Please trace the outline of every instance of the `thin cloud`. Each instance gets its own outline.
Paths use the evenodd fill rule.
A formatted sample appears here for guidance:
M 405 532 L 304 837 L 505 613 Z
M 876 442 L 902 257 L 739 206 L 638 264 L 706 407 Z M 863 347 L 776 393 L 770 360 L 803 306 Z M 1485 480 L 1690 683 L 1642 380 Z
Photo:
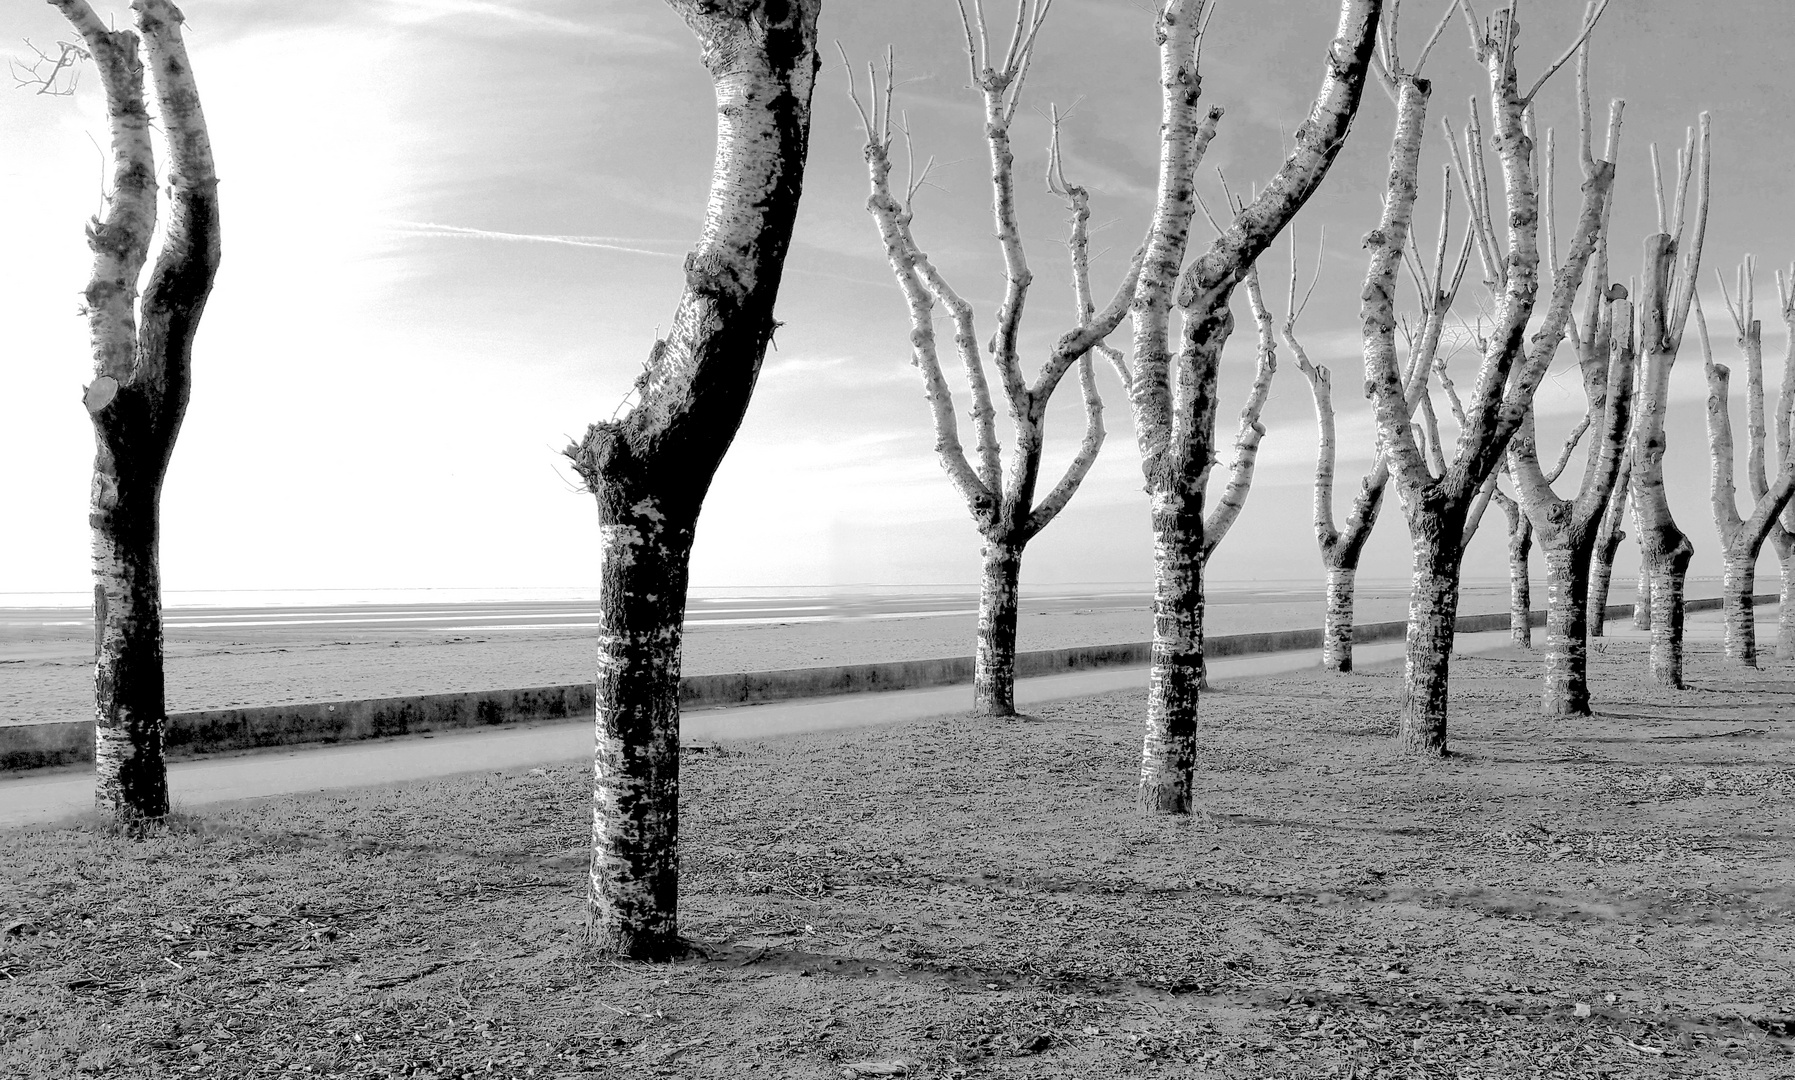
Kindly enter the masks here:
M 508 25 L 524 31 L 543 31 L 609 40 L 616 44 L 653 51 L 661 51 L 672 47 L 669 42 L 644 34 L 623 30 L 597 22 L 582 22 L 515 5 L 487 0 L 388 0 L 388 4 L 408 22 L 468 16 L 478 24 L 496 30 L 502 30 Z
M 680 254 L 639 247 L 631 245 L 651 243 L 674 243 L 670 241 L 594 236 L 539 234 L 527 234 L 421 222 L 396 221 L 389 224 L 391 230 L 408 235 L 556 244 L 673 259 L 680 258 Z

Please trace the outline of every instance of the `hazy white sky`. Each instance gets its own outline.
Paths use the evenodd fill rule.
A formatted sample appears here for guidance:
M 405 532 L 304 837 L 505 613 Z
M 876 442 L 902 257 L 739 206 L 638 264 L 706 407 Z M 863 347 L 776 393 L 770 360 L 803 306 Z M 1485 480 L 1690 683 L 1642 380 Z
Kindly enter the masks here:
M 223 179 L 224 264 L 197 341 L 193 399 L 165 490 L 163 566 L 168 589 L 591 586 L 597 578 L 595 511 L 557 455 L 569 436 L 616 409 L 678 295 L 680 258 L 699 230 L 714 143 L 711 88 L 683 23 L 647 0 L 189 0 L 189 43 Z M 908 358 L 906 313 L 866 211 L 860 130 L 832 47 L 819 82 L 805 196 L 779 307 L 782 327 L 740 437 L 711 492 L 695 553 L 694 585 L 974 581 L 978 537 L 934 459 L 927 410 Z M 72 99 L 9 90 L 0 101 L 0 319 L 6 327 L 0 371 L 0 593 L 88 589 L 85 511 L 92 436 L 78 397 L 91 367 L 75 302 L 89 272 L 81 225 L 98 208 L 106 125 L 91 71 Z M 1714 112 L 1715 192 L 1707 264 L 1728 270 L 1748 250 L 1760 256 L 1759 306 L 1773 366 L 1784 349 L 1769 268 L 1795 259 L 1786 89 L 1776 84 L 1790 23 L 1777 0 L 1614 0 L 1596 40 L 1596 95 L 1628 99 L 1613 255 L 1618 275 L 1635 274 L 1652 217 L 1647 142 L 1676 145 L 1700 108 Z M 1061 206 L 1041 188 L 1048 101 L 1069 107 L 1067 175 L 1091 188 L 1101 244 L 1094 288 L 1106 296 L 1149 218 L 1157 146 L 1152 4 L 1142 0 L 1060 0 L 1044 33 L 1016 137 L 1026 236 L 1037 279 L 1026 322 L 1031 367 L 1069 322 Z M 951 1 L 826 2 L 822 34 L 860 62 L 892 43 L 916 148 L 941 162 L 917 210 L 917 236 L 989 326 L 1002 278 L 990 234 L 979 125 Z M 1228 109 L 1209 159 L 1242 188 L 1271 174 L 1317 83 L 1334 4 L 1231 1 L 1219 8 L 1204 57 L 1206 99 Z M 1345 500 L 1369 456 L 1369 410 L 1358 394 L 1359 237 L 1373 224 L 1393 110 L 1374 90 L 1327 185 L 1298 221 L 1304 238 L 1328 228 L 1325 277 L 1302 323 L 1312 356 L 1335 367 Z M 1307 386 L 1286 355 L 1271 397 L 1257 483 L 1245 512 L 1211 568 L 1216 579 L 1318 577 L 1309 511 L 1314 435 Z M 1151 546 L 1126 400 L 1105 371 L 1109 443 L 1081 494 L 1026 555 L 1027 581 L 1147 581 Z M 1678 518 L 1697 544 L 1696 574 L 1719 573 L 1707 496 L 1699 356 L 1692 331 L 1679 366 L 1671 437 Z M 1455 24 L 1427 66 L 1437 83 L 1433 111 L 1459 123 L 1482 78 Z M 1567 43 L 1581 0 L 1538 0 L 1523 7 L 1523 72 L 1536 72 Z M 9 4 L 0 16 L 0 49 L 15 58 L 70 34 L 48 5 Z M 1568 70 L 1545 91 L 1541 119 L 1560 128 L 1565 216 L 1574 197 Z M 1583 408 L 1568 349 L 1540 402 L 1548 438 Z M 1393 504 L 1368 557 L 1366 574 L 1406 575 L 1406 534 Z M 1252 361 L 1243 297 L 1222 406 L 1229 431 Z M 1731 334 L 1710 273 L 1703 292 L 1721 359 L 1732 360 Z M 1500 527 L 1493 517 L 1469 573 L 1502 574 Z M 1068 393 L 1048 469 L 1066 461 L 1080 428 Z M 1411 0 L 1404 35 L 1412 52 L 1439 11 Z M 1437 177 L 1444 144 L 1434 133 L 1423 172 Z M 1419 231 L 1431 238 L 1436 194 L 1428 194 Z M 1261 271 L 1282 280 L 1282 247 Z

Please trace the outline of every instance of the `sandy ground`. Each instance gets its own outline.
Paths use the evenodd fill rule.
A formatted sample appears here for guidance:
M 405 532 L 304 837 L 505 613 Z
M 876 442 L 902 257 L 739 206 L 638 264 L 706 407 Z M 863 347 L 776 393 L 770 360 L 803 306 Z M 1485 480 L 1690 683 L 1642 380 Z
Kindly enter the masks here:
M 688 748 L 683 770 L 682 927 L 702 951 L 673 965 L 615 965 L 583 956 L 578 943 L 591 800 L 585 763 L 210 808 L 162 837 L 130 842 L 93 827 L 0 833 L 0 1074 L 11 1077 L 753 1077 L 1325 1078 L 1795 1078 L 1795 681 L 1787 670 L 1742 673 L 1721 669 L 1711 643 L 1693 643 L 1686 692 L 1649 685 L 1642 644 L 1617 640 L 1595 655 L 1595 718 L 1539 717 L 1536 653 L 1460 658 L 1453 673 L 1452 759 L 1428 764 L 1396 757 L 1390 736 L 1400 678 L 1392 668 L 1337 677 L 1311 672 L 1239 683 L 1205 696 L 1198 815 L 1143 819 L 1133 808 L 1141 736 L 1138 692 L 1051 703 L 1012 723 L 952 717 L 885 728 Z
M 365 630 L 188 631 L 168 641 L 166 667 L 169 711 L 578 683 L 592 679 L 594 630 L 582 629 L 447 635 L 426 630 L 381 628 Z M 702 674 L 971 655 L 975 622 L 972 615 L 912 619 L 866 619 L 750 626 L 694 626 L 685 636 L 685 671 Z M 0 632 L 0 724 L 80 720 L 91 716 L 92 630 L 66 627 Z M 1021 650 L 1144 641 L 1152 636 L 1148 606 L 1116 607 L 1099 601 L 1071 610 L 1044 612 L 1029 609 L 1026 593 L 1018 630 Z M 1320 600 L 1293 602 L 1275 600 L 1214 604 L 1209 613 L 1209 632 L 1226 634 L 1321 625 Z M 1358 619 L 1368 622 L 1406 618 L 1406 594 L 1395 588 L 1364 588 L 1359 592 Z M 1471 586 L 1460 606 L 1466 614 L 1506 609 L 1506 590 L 1495 586 Z

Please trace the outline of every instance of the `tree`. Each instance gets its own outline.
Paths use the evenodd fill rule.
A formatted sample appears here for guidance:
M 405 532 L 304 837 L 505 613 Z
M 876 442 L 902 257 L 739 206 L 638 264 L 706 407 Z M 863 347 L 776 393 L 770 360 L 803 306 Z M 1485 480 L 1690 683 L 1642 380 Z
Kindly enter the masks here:
M 96 799 L 100 809 L 124 819 L 160 819 L 170 810 L 164 749 L 166 719 L 159 555 L 161 489 L 189 399 L 192 347 L 221 257 L 219 202 L 210 141 L 182 34 L 183 15 L 169 0 L 132 0 L 138 30 L 109 30 L 85 0 L 51 0 L 76 29 L 101 78 L 111 134 L 111 187 L 101 214 L 88 223 L 87 240 L 96 260 L 82 307 L 90 328 L 95 376 L 83 393 L 96 441 L 89 519 L 93 537 L 95 651 Z M 158 184 L 144 86 L 146 58 L 169 155 L 169 216 L 147 284 L 138 292 L 158 215 Z
M 1725 657 L 1743 667 L 1757 667 L 1757 649 L 1753 608 L 1757 561 L 1766 538 L 1782 530 L 1779 519 L 1795 491 L 1795 461 L 1788 453 L 1788 411 L 1792 403 L 1787 389 L 1795 385 L 1795 368 L 1785 368 L 1784 393 L 1778 402 L 1779 468 L 1773 484 L 1766 470 L 1766 429 L 1761 324 L 1755 317 L 1752 274 L 1755 266 L 1749 254 L 1740 266 L 1737 278 L 1739 301 L 1735 306 L 1721 278 L 1722 294 L 1735 327 L 1747 374 L 1748 442 L 1747 478 L 1754 501 L 1745 517 L 1739 513 L 1735 484 L 1734 445 L 1728 408 L 1730 369 L 1714 360 L 1698 296 L 1692 308 L 1702 352 L 1708 392 L 1707 418 L 1711 463 L 1711 500 L 1724 560 Z
M 1632 494 L 1642 560 L 1642 577 L 1648 578 L 1651 642 L 1651 673 L 1659 685 L 1683 687 L 1683 591 L 1693 547 L 1672 517 L 1664 486 L 1663 457 L 1666 449 L 1665 416 L 1669 399 L 1669 379 L 1694 299 L 1709 202 L 1709 119 L 1704 112 L 1700 120 L 1700 146 L 1694 146 L 1692 135 L 1681 152 L 1674 201 L 1668 209 L 1654 145 L 1653 160 L 1660 232 L 1647 238 L 1639 301 L 1640 343 L 1646 362 L 1637 405 L 1640 415 L 1632 436 Z M 1689 247 L 1679 264 L 1687 191 L 1700 150 L 1696 218 Z
M 1587 652 L 1589 620 L 1589 581 L 1601 527 L 1626 454 L 1625 441 L 1630 424 L 1636 356 L 1633 338 L 1633 310 L 1622 285 L 1608 286 L 1608 230 L 1612 201 L 1606 204 L 1591 267 L 1584 330 L 1579 334 L 1576 319 L 1566 319 L 1563 331 L 1576 352 L 1587 406 L 1551 473 L 1542 470 L 1531 408 L 1510 443 L 1507 463 L 1524 509 L 1546 557 L 1548 600 L 1542 707 L 1547 715 L 1589 715 Z M 1582 173 L 1589 180 L 1599 167 L 1593 153 L 1586 41 L 1578 53 L 1577 79 Z M 1559 496 L 1553 488 L 1582 434 L 1596 424 L 1578 491 L 1572 499 Z M 1548 261 L 1557 262 L 1551 235 L 1554 162 L 1552 133 L 1548 130 L 1544 160 L 1544 215 Z M 1617 160 L 1622 104 L 1616 100 L 1610 110 L 1605 160 Z
M 1295 332 L 1295 324 L 1308 300 L 1296 301 L 1296 258 L 1293 232 L 1289 297 L 1283 335 L 1310 387 L 1317 419 L 1318 443 L 1314 490 L 1314 528 L 1327 576 L 1322 652 L 1322 669 L 1343 674 L 1352 671 L 1355 578 L 1363 550 L 1378 519 L 1390 475 L 1387 456 L 1380 452 L 1362 480 L 1343 528 L 1334 525 L 1333 484 L 1336 462 L 1335 415 L 1331 397 L 1331 373 L 1327 367 L 1311 363 Z M 1445 322 L 1455 300 L 1469 259 L 1471 234 L 1466 232 L 1452 273 L 1448 278 L 1446 262 L 1450 229 L 1451 173 L 1448 165 L 1443 183 L 1440 233 L 1430 275 L 1418 259 L 1408 263 L 1421 300 L 1417 328 L 1406 336 L 1409 352 L 1405 367 L 1404 392 L 1411 414 L 1417 406 L 1426 407 L 1426 384 L 1436 362 Z M 1321 272 L 1319 251 L 1315 277 Z
M 973 17 L 960 7 L 974 85 L 982 95 L 997 241 L 1004 257 L 1007 283 L 990 348 L 1015 439 L 1006 471 L 997 438 L 994 406 L 971 304 L 961 297 L 916 242 L 912 229 L 914 199 L 930 169 L 910 173 L 902 202 L 893 196 L 890 180 L 892 74 L 888 63 L 884 93 L 869 85 L 870 113 L 849 85 L 868 137 L 864 151 L 873 191 L 867 201 L 911 316 L 912 363 L 921 375 L 934 422 L 937 455 L 983 537 L 983 568 L 975 654 L 974 709 L 985 716 L 1013 716 L 1020 566 L 1025 547 L 1070 501 L 1095 461 L 1104 440 L 1102 407 L 1089 354 L 1123 319 L 1139 268 L 1138 258 L 1104 312 L 1093 314 L 1088 267 L 1089 192 L 1064 180 L 1055 111 L 1047 177 L 1049 190 L 1065 200 L 1073 218 L 1069 244 L 1078 326 L 1062 335 L 1032 386 L 1023 377 L 1019 354 L 1020 327 L 1031 279 L 1017 220 L 1010 130 L 1048 2 L 1020 0 L 1011 40 L 999 64 L 992 66 L 983 0 L 973 0 Z M 1058 484 L 1036 505 L 1048 400 L 1076 363 L 1087 423 L 1080 447 Z M 955 347 L 969 383 L 978 467 L 969 464 L 960 440 L 952 396 L 938 358 L 932 311 L 939 303 L 953 322 Z
M 1154 638 L 1139 803 L 1148 812 L 1190 812 L 1202 663 L 1204 489 L 1212 455 L 1218 362 L 1233 325 L 1229 302 L 1234 288 L 1317 187 L 1341 147 L 1357 110 L 1382 9 L 1382 0 L 1343 0 L 1322 86 L 1283 166 L 1202 255 L 1183 270 L 1194 200 L 1194 175 L 1222 114 L 1219 107 L 1200 113 L 1199 45 L 1203 35 L 1204 0 L 1163 0 L 1157 18 L 1162 94 L 1161 138 L 1155 211 L 1133 304 L 1133 367 L 1126 379 L 1150 504 L 1155 547 Z M 1173 353 L 1169 318 L 1174 302 L 1185 312 L 1180 344 Z
M 1775 275 L 1780 312 L 1785 325 L 1786 345 L 1785 372 L 1774 429 L 1779 464 L 1795 458 L 1795 450 L 1791 446 L 1791 418 L 1795 411 L 1795 264 L 1791 264 L 1787 278 L 1780 269 Z M 1784 510 L 1779 527 L 1772 530 L 1770 539 L 1779 558 L 1781 589 L 1779 600 L 1777 658 L 1785 663 L 1795 662 L 1795 501 Z
M 713 80 L 719 116 L 716 162 L 702 238 L 685 260 L 685 287 L 666 339 L 655 341 L 635 388 L 636 403 L 619 419 L 595 424 L 565 452 L 598 503 L 601 583 L 592 857 L 587 900 L 586 942 L 596 950 L 633 959 L 663 959 L 681 951 L 677 928 L 680 658 L 690 552 L 704 496 L 740 425 L 776 324 L 773 310 L 802 187 L 817 59 L 816 24 L 822 0 L 667 0 L 696 36 Z
M 1533 146 L 1523 119 L 1529 102 L 1593 29 L 1602 9 L 1592 4 L 1575 43 L 1525 93 L 1520 89 L 1514 50 L 1520 27 L 1512 6 L 1471 31 L 1475 50 L 1487 69 L 1506 199 L 1507 251 L 1500 250 L 1488 206 L 1479 123 L 1474 109 L 1465 135 L 1468 167 L 1460 166 L 1481 260 L 1500 294 L 1475 387 L 1465 403 L 1466 420 L 1451 461 L 1435 476 L 1413 432 L 1396 358 L 1394 303 L 1396 267 L 1403 257 L 1414 205 L 1429 83 L 1393 64 L 1387 65 L 1399 105 L 1383 214 L 1365 241 L 1371 252 L 1361 308 L 1367 388 L 1410 530 L 1414 569 L 1406 650 L 1400 740 L 1410 753 L 1439 755 L 1446 752 L 1447 684 L 1467 517 L 1523 418 L 1560 338 L 1595 244 L 1613 174 L 1612 163 L 1600 162 L 1584 186 L 1582 206 L 1565 262 L 1553 276 L 1551 296 L 1519 366 L 1538 288 L 1538 200 L 1533 174 Z
M 1632 307 L 1621 285 L 1604 290 L 1599 279 L 1592 283 L 1591 309 L 1602 313 L 1593 336 L 1575 341 L 1588 401 L 1586 417 L 1599 416 L 1602 424 L 1591 441 L 1579 488 L 1574 498 L 1562 498 L 1552 488 L 1557 476 L 1541 470 L 1531 409 L 1510 443 L 1508 464 L 1546 560 L 1548 596 L 1542 708 L 1549 715 L 1589 715 L 1587 660 L 1589 577 L 1603 517 L 1620 471 L 1631 408 L 1635 351 L 1632 335 Z M 1574 321 L 1565 325 L 1574 334 Z

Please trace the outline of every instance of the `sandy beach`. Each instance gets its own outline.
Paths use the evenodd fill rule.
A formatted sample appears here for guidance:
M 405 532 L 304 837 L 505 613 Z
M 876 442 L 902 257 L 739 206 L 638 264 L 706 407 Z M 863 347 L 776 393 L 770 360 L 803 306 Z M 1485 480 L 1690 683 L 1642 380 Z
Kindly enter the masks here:
M 464 617 L 465 607 L 366 605 L 314 609 L 254 609 L 228 616 L 211 609 L 170 607 L 167 618 L 168 708 L 173 711 L 578 683 L 592 679 L 595 638 L 585 606 L 567 605 L 553 616 L 514 617 L 494 605 Z M 899 602 L 819 601 L 815 597 L 759 598 L 753 610 L 774 613 L 757 618 L 732 616 L 726 600 L 694 613 L 685 635 L 685 672 L 693 675 L 970 655 L 974 639 L 976 594 L 944 591 Z M 0 609 L 0 724 L 84 720 L 91 707 L 92 628 L 84 610 Z M 1018 648 L 1029 650 L 1143 641 L 1151 638 L 1150 596 L 1142 589 L 1079 590 L 1048 588 L 1024 592 Z M 1218 635 L 1321 625 L 1323 607 L 1320 587 L 1221 585 L 1211 588 L 1207 630 Z M 1356 613 L 1361 623 L 1406 617 L 1406 582 L 1362 583 Z M 1465 587 L 1461 614 L 1506 611 L 1506 584 L 1479 583 Z M 1631 594 L 1617 587 L 1615 602 L 1626 602 Z

